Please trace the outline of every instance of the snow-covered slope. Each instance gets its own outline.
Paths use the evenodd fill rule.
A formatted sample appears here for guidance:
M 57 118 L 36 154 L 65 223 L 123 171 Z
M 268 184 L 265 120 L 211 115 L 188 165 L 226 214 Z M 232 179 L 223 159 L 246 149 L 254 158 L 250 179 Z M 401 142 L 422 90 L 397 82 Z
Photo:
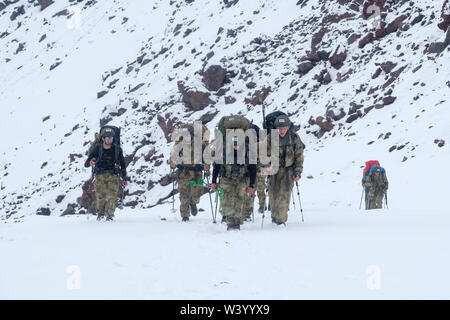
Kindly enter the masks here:
M 1 35 L 1 121 L 2 217 L 34 214 L 39 207 L 48 207 L 57 215 L 81 196 L 81 187 L 91 174 L 83 165 L 87 145 L 102 122 L 117 125 L 123 128 L 123 146 L 129 162 L 128 170 L 132 180 L 124 202 L 129 206 L 141 208 L 152 207 L 170 195 L 171 184 L 167 185 L 167 156 L 171 146 L 169 133 L 178 122 L 209 119 L 207 126 L 212 130 L 222 115 L 241 112 L 259 124 L 261 117 L 261 103 L 264 99 L 267 112 L 278 109 L 286 110 L 301 127 L 299 133 L 307 145 L 304 178 L 305 205 L 312 206 L 323 202 L 340 207 L 358 207 L 361 168 L 365 160 L 379 159 L 386 168 L 391 182 L 390 198 L 392 206 L 403 208 L 434 206 L 440 208 L 447 205 L 445 187 L 436 181 L 446 181 L 450 174 L 443 169 L 450 158 L 448 149 L 449 47 L 441 53 L 427 53 L 431 44 L 445 39 L 445 33 L 437 27 L 443 8 L 442 1 L 385 1 L 380 29 L 371 31 L 362 16 L 363 1 L 183 1 L 57 1 L 41 11 L 37 1 L 17 1 L 0 11 Z M 209 91 L 203 80 L 203 72 L 213 65 L 219 65 L 227 72 L 219 91 Z M 196 91 L 210 95 L 202 101 L 191 101 L 189 94 Z
M 0 220 L 0 251 L 5 258 L 0 265 L 0 298 L 49 298 L 246 299 L 358 298 L 369 299 L 449 299 L 448 212 L 449 151 L 450 95 L 449 33 L 440 29 L 449 13 L 449 1 L 370 1 L 382 7 L 380 25 L 371 30 L 362 12 L 369 7 L 369 1 L 279 0 L 197 0 L 173 1 L 115 0 L 111 1 L 79 0 L 0 0 Z M 291 206 L 286 227 L 274 227 L 266 213 L 263 230 L 259 213 L 253 223 L 245 223 L 240 232 L 226 232 L 223 224 L 212 224 L 209 198 L 204 194 L 199 207 L 204 210 L 186 224 L 180 224 L 179 213 L 171 213 L 171 185 L 167 163 L 172 129 L 179 123 L 202 119 L 212 131 L 222 115 L 241 112 L 260 125 L 263 102 L 267 112 L 284 109 L 299 127 L 300 136 L 306 144 L 304 172 L 299 185 L 305 222 L 301 224 L 297 204 Z M 83 165 L 88 144 L 104 122 L 120 126 L 131 182 L 125 193 L 125 210 L 117 210 L 116 221 L 110 224 L 99 223 L 90 215 L 59 216 L 69 203 L 81 210 L 82 187 L 92 174 Z M 389 208 L 369 212 L 358 210 L 361 197 L 360 177 L 365 160 L 378 159 L 386 169 L 390 184 L 388 195 Z M 34 216 L 38 208 L 50 208 L 52 217 Z
M 23 223 L 0 224 L 0 250 L 5 258 L 0 265 L 0 298 L 5 299 L 263 299 L 448 299 L 450 257 L 448 253 L 448 230 L 450 223 L 448 212 L 441 210 L 412 210 L 390 209 L 368 214 L 355 209 L 305 208 L 305 223 L 301 223 L 299 214 L 291 209 L 287 226 L 275 226 L 266 215 L 261 229 L 262 215 L 256 214 L 255 223 L 245 223 L 240 232 L 226 232 L 223 225 L 211 223 L 211 214 L 203 212 L 186 224 L 169 212 L 170 205 L 162 205 L 158 213 L 153 209 L 126 209 L 117 213 L 116 222 L 100 223 L 83 215 L 60 217 L 29 216 Z M 205 196 L 199 206 L 207 209 L 209 204 Z

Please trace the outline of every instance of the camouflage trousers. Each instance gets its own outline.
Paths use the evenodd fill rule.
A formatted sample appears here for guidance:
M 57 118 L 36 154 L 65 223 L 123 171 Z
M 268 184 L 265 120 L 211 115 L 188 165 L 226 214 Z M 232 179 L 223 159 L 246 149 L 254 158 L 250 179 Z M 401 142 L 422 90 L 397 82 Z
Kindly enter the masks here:
M 293 174 L 294 174 L 293 168 L 288 168 L 287 172 L 288 178 L 288 184 L 286 188 L 286 168 L 280 168 L 277 174 L 269 176 L 269 183 L 268 187 L 269 193 L 269 202 L 271 214 L 272 219 L 280 223 L 284 223 L 287 221 L 291 195 L 294 184 Z
M 367 205 L 367 209 L 371 210 L 372 209 L 382 209 L 383 204 L 384 192 L 380 191 L 376 191 L 378 192 L 370 193 L 369 191 L 369 193 L 367 201 L 368 201 Z
M 203 193 L 203 187 L 197 184 L 193 187 L 191 187 L 191 181 L 195 181 L 194 172 L 191 170 L 185 170 L 181 169 L 179 172 L 178 181 L 178 189 L 180 196 L 180 213 L 181 217 L 190 217 L 190 204 L 198 204 Z M 198 170 L 197 175 L 197 182 L 202 176 L 202 172 Z
M 225 176 L 221 178 L 220 184 L 223 189 L 222 215 L 226 217 L 228 226 L 232 226 L 239 225 L 243 223 L 243 211 L 244 203 L 247 197 L 248 179 L 241 176 L 229 178 Z
M 108 173 L 96 175 L 94 185 L 96 197 L 96 211 L 98 215 L 105 215 L 113 216 L 116 208 L 116 202 L 119 189 L 119 179 L 117 175 Z
M 265 193 L 266 186 L 265 183 L 265 179 L 263 178 L 258 174 L 257 175 L 256 184 L 255 186 L 257 194 L 259 205 L 259 207 L 263 207 L 264 208 L 266 196 Z M 244 206 L 243 213 L 244 217 L 250 217 L 253 211 L 253 205 L 255 197 L 255 195 L 251 196 L 253 197 L 246 197 L 244 204 Z M 249 184 L 249 180 L 247 183 Z
M 365 209 L 368 210 L 369 208 L 369 195 L 370 189 L 369 187 L 365 187 Z

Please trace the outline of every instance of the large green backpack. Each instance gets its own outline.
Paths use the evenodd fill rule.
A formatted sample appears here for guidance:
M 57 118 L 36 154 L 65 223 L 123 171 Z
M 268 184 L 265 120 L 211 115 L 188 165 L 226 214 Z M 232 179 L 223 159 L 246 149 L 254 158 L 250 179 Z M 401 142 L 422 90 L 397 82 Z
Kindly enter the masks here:
M 247 130 L 251 128 L 251 122 L 246 118 L 242 116 L 238 115 L 231 115 L 229 116 L 225 116 L 220 119 L 218 126 L 219 131 L 223 134 L 223 159 L 226 163 L 226 130 L 228 129 L 232 130 L 233 129 L 241 129 L 245 132 Z M 248 137 L 245 140 L 245 156 L 248 160 Z M 225 176 L 224 166 L 222 164 L 221 169 L 221 176 Z
M 225 116 L 220 119 L 218 126 L 219 130 L 225 135 L 227 129 L 241 129 L 245 131 L 251 128 L 251 122 L 246 118 L 242 116 L 238 115 L 232 115 L 228 116 Z

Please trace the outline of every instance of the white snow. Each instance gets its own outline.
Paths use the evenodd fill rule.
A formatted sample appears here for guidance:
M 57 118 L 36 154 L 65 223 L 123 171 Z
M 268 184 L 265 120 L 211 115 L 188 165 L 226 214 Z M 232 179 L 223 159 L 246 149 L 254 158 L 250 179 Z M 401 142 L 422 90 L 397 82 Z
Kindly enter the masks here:
M 408 22 L 421 10 L 425 20 L 400 32 L 391 34 L 360 49 L 357 41 L 348 46 L 347 39 L 353 32 L 365 36 L 369 30 L 359 14 L 330 26 L 318 49 L 334 52 L 338 45 L 348 53 L 342 69 L 337 70 L 322 60 L 303 78 L 294 72 L 310 47 L 312 35 L 320 29 L 325 7 L 327 14 L 344 14 L 347 8 L 328 1 L 309 0 L 303 8 L 294 1 L 264 0 L 239 2 L 229 8 L 222 8 L 222 1 L 138 1 L 132 0 L 100 1 L 87 8 L 80 2 L 80 27 L 73 27 L 77 20 L 51 16 L 72 5 L 67 1 L 57 1 L 43 11 L 23 0 L 0 11 L 0 33 L 10 33 L 0 39 L 0 251 L 0 299 L 309 299 L 319 298 L 368 299 L 449 299 L 449 231 L 450 131 L 450 80 L 449 48 L 439 55 L 424 54 L 426 44 L 444 39 L 444 33 L 437 28 L 442 2 L 420 0 L 391 7 L 386 18 L 388 24 L 401 14 L 408 14 Z M 204 195 L 199 206 L 206 210 L 183 225 L 178 213 L 170 213 L 171 198 L 161 205 L 153 206 L 171 192 L 172 184 L 163 187 L 158 183 L 169 171 L 167 160 L 172 144 L 167 142 L 158 123 L 158 116 L 185 121 L 198 120 L 205 112 L 219 112 L 207 125 L 212 131 L 222 115 L 241 112 L 260 125 L 262 107 L 243 103 L 257 90 L 270 86 L 273 91 L 268 95 L 266 113 L 280 109 L 293 114 L 292 119 L 301 126 L 299 133 L 306 145 L 304 169 L 300 187 L 305 223 L 291 205 L 287 227 L 274 227 L 267 214 L 261 231 L 261 215 L 257 214 L 255 223 L 245 223 L 240 232 L 227 232 L 224 224 L 212 224 L 208 197 Z M 132 180 L 128 191 L 143 194 L 126 197 L 124 202 L 139 201 L 139 205 L 118 211 L 115 223 L 100 223 L 84 215 L 58 217 L 69 203 L 75 203 L 91 171 L 83 167 L 87 145 L 99 128 L 99 120 L 124 107 L 128 111 L 109 122 L 122 128 L 124 154 L 131 155 L 146 140 L 127 169 Z M 207 92 L 198 71 L 216 63 L 237 74 L 225 88 L 238 101 L 226 105 L 223 96 L 210 95 L 216 105 L 194 113 L 185 109 L 176 83 L 182 80 L 187 87 Z M 364 161 L 378 159 L 387 172 L 390 185 L 388 193 L 389 208 L 368 212 L 358 209 L 362 192 L 360 182 Z M 319 140 L 312 134 L 319 126 L 307 124 L 310 117 L 324 116 L 328 105 L 348 111 L 351 103 L 364 105 L 360 110 L 381 103 L 380 99 L 388 94 L 396 97 L 395 103 L 373 110 L 351 123 L 346 123 L 347 115 Z M 372 80 L 379 63 L 390 61 L 405 69 L 390 87 L 381 88 L 391 76 L 383 72 Z M 326 68 L 333 82 L 318 87 L 314 76 Z M 159 167 L 142 159 L 152 148 L 163 161 Z M 268 41 L 266 54 L 250 41 L 257 37 Z M 25 4 L 25 14 L 10 22 L 13 9 Z M 39 207 L 50 207 L 52 217 L 34 215 Z M 348 80 L 337 82 L 338 72 L 342 75 L 352 69 Z M 245 87 L 250 80 L 258 85 L 253 91 Z M 55 202 L 57 195 L 66 195 L 60 205 Z M 445 146 L 439 148 L 434 140 L 445 140 Z M 145 53 L 146 65 L 136 62 Z M 69 154 L 82 155 L 70 163 Z M 150 179 L 156 184 L 151 190 L 146 187 Z M 19 43 L 25 43 L 23 51 L 16 53 Z M 141 83 L 146 83 L 138 91 L 129 91 Z M 185 59 L 187 63 L 177 68 L 172 66 Z M 60 60 L 59 66 L 49 72 L 49 67 Z M 378 92 L 368 94 L 369 89 L 379 86 Z M 207 61 L 205 56 L 213 50 L 215 55 Z M 97 92 L 109 91 L 98 100 Z M 229 31 L 237 32 L 235 37 L 227 37 Z M 245 62 L 264 58 L 262 63 Z M 388 152 L 391 146 L 404 147 Z M 76 288 L 78 270 L 80 289 Z M 184 36 L 188 27 L 194 31 Z M 180 24 L 179 35 L 173 32 Z
M 153 210 L 120 210 L 114 223 L 97 222 L 94 217 L 79 216 L 62 218 L 33 216 L 20 223 L 1 225 L 0 248 L 3 258 L 0 267 L 0 298 L 5 299 L 448 299 L 450 257 L 448 248 L 450 217 L 445 210 L 418 210 L 384 209 L 368 212 L 355 209 L 337 209 L 303 206 L 305 222 L 301 222 L 299 212 L 290 211 L 287 226 L 274 226 L 267 215 L 261 230 L 262 215 L 256 214 L 254 223 L 246 222 L 240 231 L 226 232 L 224 224 L 213 224 L 209 208 L 209 201 L 205 195 L 200 206 L 205 209 L 187 223 L 181 223 L 178 214 L 168 213 L 170 206 Z

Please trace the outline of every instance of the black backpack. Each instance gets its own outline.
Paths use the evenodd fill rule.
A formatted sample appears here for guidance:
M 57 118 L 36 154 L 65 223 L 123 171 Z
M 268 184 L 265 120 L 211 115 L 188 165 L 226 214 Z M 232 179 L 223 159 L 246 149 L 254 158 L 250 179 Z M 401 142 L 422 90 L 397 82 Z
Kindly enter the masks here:
M 263 128 L 267 130 L 267 134 L 271 134 L 270 133 L 272 129 L 276 129 L 274 124 L 277 117 L 281 116 L 282 115 L 287 116 L 287 114 L 281 111 L 276 111 L 267 115 L 263 124 Z M 291 122 L 291 129 L 293 125 Z
M 251 129 L 255 130 L 256 134 L 256 141 L 259 142 L 260 142 L 259 131 L 260 129 L 257 125 L 252 123 L 251 125 Z
M 88 157 L 97 147 L 99 151 L 99 155 L 97 161 L 96 159 L 96 163 L 100 163 L 100 161 L 102 157 L 103 150 L 102 145 L 102 138 L 106 131 L 111 131 L 111 129 L 114 133 L 113 142 L 113 144 L 115 148 L 115 164 L 119 164 L 119 157 L 120 139 L 120 135 L 121 129 L 117 127 L 108 125 L 102 126 L 99 133 L 95 133 L 95 138 L 93 142 L 91 142 L 88 152 Z
M 281 111 L 276 111 L 267 115 L 263 124 L 263 128 L 267 130 L 267 134 L 270 135 L 272 129 L 276 129 L 274 124 L 277 117 L 281 116 L 282 115 L 287 116 L 287 114 Z M 291 125 L 289 129 L 288 133 L 290 136 L 290 140 L 294 150 L 294 153 L 296 149 L 295 136 L 295 134 L 293 128 L 293 124 L 291 121 Z M 302 141 L 302 145 L 304 151 L 305 147 L 305 145 Z M 285 151 L 284 151 L 284 157 L 285 155 Z

